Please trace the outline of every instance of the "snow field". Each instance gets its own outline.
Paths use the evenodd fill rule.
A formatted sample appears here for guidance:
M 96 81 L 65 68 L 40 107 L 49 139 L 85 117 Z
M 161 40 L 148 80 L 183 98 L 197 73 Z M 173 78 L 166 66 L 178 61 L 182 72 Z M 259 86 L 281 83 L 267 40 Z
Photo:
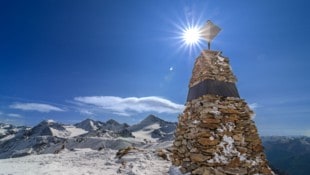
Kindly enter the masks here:
M 162 175 L 168 174 L 171 163 L 157 156 L 155 149 L 136 149 L 129 151 L 129 153 L 119 159 L 115 157 L 117 150 L 105 149 L 101 151 L 97 151 L 89 149 L 77 149 L 74 151 L 65 150 L 59 154 L 52 154 L 32 155 L 18 158 L 0 159 L 0 175 L 6 175 L 10 174 L 19 175 L 31 175 L 35 174 L 40 175 L 89 175 L 93 174 L 94 175 L 100 174 L 109 175 Z
M 157 123 L 155 123 L 146 127 L 141 130 L 134 132 L 131 133 L 137 138 L 135 139 L 138 139 L 142 141 L 146 140 L 148 141 L 155 142 L 159 139 L 155 138 L 152 138 L 151 135 L 152 131 L 153 131 L 160 128 L 160 125 Z

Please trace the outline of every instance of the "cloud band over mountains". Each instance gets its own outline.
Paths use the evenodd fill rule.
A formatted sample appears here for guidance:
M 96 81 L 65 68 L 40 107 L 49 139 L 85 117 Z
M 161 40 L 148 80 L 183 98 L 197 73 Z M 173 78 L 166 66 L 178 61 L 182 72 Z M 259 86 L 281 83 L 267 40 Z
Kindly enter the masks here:
M 83 104 L 88 105 L 110 111 L 115 114 L 119 115 L 123 115 L 125 116 L 130 114 L 131 113 L 155 112 L 160 113 L 180 113 L 184 110 L 184 105 L 178 104 L 175 103 L 169 100 L 159 97 L 153 96 L 143 97 L 137 98 L 139 97 L 129 97 L 125 98 L 114 96 L 87 96 L 85 97 L 75 97 L 74 100 Z
M 160 97 L 155 96 L 139 97 L 130 97 L 124 98 L 116 96 L 82 96 L 80 97 L 76 97 L 71 101 L 71 105 L 64 105 L 58 104 L 61 106 L 65 106 L 65 109 L 50 104 L 44 103 L 24 103 L 16 102 L 10 105 L 9 104 L 9 108 L 14 109 L 25 111 L 31 111 L 44 113 L 55 112 L 80 112 L 81 114 L 90 116 L 102 114 L 112 114 L 122 116 L 130 116 L 141 113 L 158 113 L 175 114 L 182 113 L 185 105 L 175 103 L 167 99 Z
M 16 103 L 9 106 L 9 107 L 13 109 L 17 109 L 25 111 L 34 111 L 46 113 L 53 111 L 59 112 L 63 112 L 64 110 L 58 107 L 47 104 L 37 103 Z

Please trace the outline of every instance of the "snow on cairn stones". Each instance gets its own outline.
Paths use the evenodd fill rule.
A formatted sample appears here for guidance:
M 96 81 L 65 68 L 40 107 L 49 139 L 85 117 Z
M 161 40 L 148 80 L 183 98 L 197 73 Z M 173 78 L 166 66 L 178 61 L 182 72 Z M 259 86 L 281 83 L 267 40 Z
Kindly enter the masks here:
M 178 125 L 176 131 L 173 147 L 172 163 L 176 166 L 180 166 L 180 170 L 184 173 L 188 173 L 198 175 L 256 175 L 260 174 L 267 175 L 272 175 L 274 174 L 268 165 L 263 149 L 262 143 L 259 137 L 255 124 L 251 118 L 253 112 L 244 100 L 239 97 L 238 91 L 235 85 L 236 79 L 232 72 L 228 58 L 223 57 L 220 52 L 216 51 L 204 50 L 196 60 L 189 85 L 189 92 L 185 110 L 179 117 Z

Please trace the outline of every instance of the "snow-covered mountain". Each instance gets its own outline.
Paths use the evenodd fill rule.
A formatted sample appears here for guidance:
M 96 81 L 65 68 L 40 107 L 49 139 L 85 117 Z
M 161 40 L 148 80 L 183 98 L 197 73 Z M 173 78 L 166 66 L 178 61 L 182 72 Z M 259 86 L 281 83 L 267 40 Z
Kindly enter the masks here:
M 86 119 L 81 122 L 74 125 L 75 126 L 78 128 L 85 129 L 83 130 L 89 131 L 93 131 L 97 130 L 102 127 L 103 123 L 99 121 L 94 121 L 94 120 L 87 118 L 89 119 Z
M 81 122 L 74 125 L 75 126 L 78 128 L 85 129 L 83 130 L 90 131 L 94 131 L 100 129 L 108 130 L 113 131 L 115 132 L 120 131 L 129 127 L 129 125 L 125 123 L 123 124 L 121 124 L 116 121 L 112 119 L 108 120 L 107 122 L 95 121 L 91 119 L 87 118 L 89 119 L 86 119 Z
M 11 135 L 16 133 L 20 131 L 21 130 L 23 130 L 27 128 L 23 126 L 15 126 L 10 124 L 0 123 L 0 139 L 1 139 L 7 136 L 7 135 Z
M 149 115 L 148 117 L 143 120 L 139 123 L 128 128 L 128 130 L 132 132 L 135 137 L 140 138 L 147 141 L 168 141 L 173 140 L 174 136 L 174 132 L 176 128 L 177 123 L 165 121 L 153 115 Z
M 63 125 L 52 120 L 45 120 L 43 121 L 34 127 L 30 130 L 29 129 L 29 133 L 26 134 L 29 136 L 51 136 L 62 137 L 66 137 L 70 135 L 70 134 Z
M 108 120 L 107 122 L 95 121 L 91 119 L 86 119 L 81 122 L 74 125 L 75 127 L 83 129 L 89 132 L 84 136 L 101 136 L 107 133 L 108 132 L 113 135 L 117 135 L 123 137 L 133 137 L 133 136 L 130 131 L 126 130 L 129 126 L 127 123 L 121 124 L 116 121 L 112 119 Z
M 112 119 L 108 120 L 105 124 L 104 122 L 103 128 L 107 130 L 110 130 L 116 132 L 126 129 L 130 126 L 129 125 L 125 123 L 121 124 L 116 121 Z
M 131 146 L 141 146 L 151 142 L 154 143 L 153 146 L 155 148 L 154 144 L 164 141 L 171 141 L 173 138 L 173 133 L 176 127 L 176 123 L 167 122 L 152 115 L 151 115 L 139 123 L 130 127 L 127 123 L 121 124 L 114 120 L 108 120 L 107 122 L 95 121 L 91 119 L 87 119 L 74 125 L 67 125 L 56 122 L 52 120 L 46 120 L 31 128 L 20 130 L 12 130 L 17 127 L 1 124 L 1 132 L 4 133 L 0 139 L 0 158 L 17 157 L 34 154 L 57 153 L 66 150 L 74 150 L 80 148 L 89 148 L 95 150 L 100 150 L 106 148 L 115 149 L 119 149 Z M 166 143 L 162 145 L 167 145 Z

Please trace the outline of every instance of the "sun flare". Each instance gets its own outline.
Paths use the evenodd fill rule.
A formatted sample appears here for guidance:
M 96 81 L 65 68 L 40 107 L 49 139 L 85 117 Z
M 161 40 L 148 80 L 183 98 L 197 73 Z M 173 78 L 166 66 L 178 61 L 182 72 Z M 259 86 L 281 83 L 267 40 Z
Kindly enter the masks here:
M 183 35 L 182 37 L 184 41 L 187 45 L 193 45 L 198 44 L 199 41 L 201 36 L 200 35 L 200 31 L 198 27 L 191 27 L 193 28 L 188 28 L 183 31 Z

